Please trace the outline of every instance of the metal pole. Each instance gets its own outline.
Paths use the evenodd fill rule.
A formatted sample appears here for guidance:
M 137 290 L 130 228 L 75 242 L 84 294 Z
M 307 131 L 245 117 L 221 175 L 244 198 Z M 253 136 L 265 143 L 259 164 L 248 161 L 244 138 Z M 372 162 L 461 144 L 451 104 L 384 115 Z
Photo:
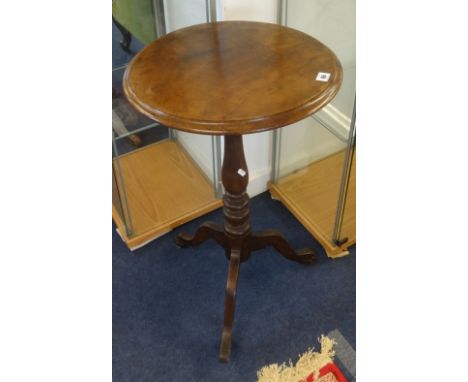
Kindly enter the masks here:
M 206 16 L 206 22 L 209 23 L 210 21 L 210 0 L 205 0 Z
M 155 27 L 156 37 L 159 38 L 167 34 L 167 29 L 165 15 L 164 0 L 153 0 L 153 7 L 154 13 Z M 174 129 L 167 127 L 168 131 L 168 136 L 170 140 L 176 139 L 176 132 Z
M 212 136 L 212 147 L 213 179 L 213 184 L 215 196 L 218 198 L 221 198 L 223 194 L 223 188 L 221 178 L 221 170 L 222 166 L 221 151 L 221 141 L 220 136 Z
M 278 0 L 277 3 L 277 18 L 276 22 L 281 25 L 282 23 L 282 16 L 281 18 L 283 11 L 282 13 L 283 7 L 283 0 Z
M 123 215 L 122 217 L 125 223 L 125 229 L 127 237 L 131 236 L 133 230 L 130 210 L 126 192 L 125 183 L 118 153 L 115 137 L 114 131 L 112 131 L 112 140 L 114 157 L 113 162 L 116 163 L 117 171 L 116 173 L 113 165 L 113 171 L 116 179 L 117 189 L 119 197 L 121 204 Z
M 208 18 L 207 22 L 215 22 L 217 21 L 217 17 L 216 0 L 207 0 L 207 8 L 210 8 L 207 10 Z
M 162 0 L 153 0 L 153 4 L 155 23 L 155 30 L 157 38 L 159 38 L 167 33 L 166 28 L 165 12 L 164 7 L 164 1 Z
M 282 130 L 280 127 L 279 129 L 275 129 L 272 134 L 272 165 L 271 178 L 272 182 L 277 182 L 279 178 L 280 166 L 279 167 L 280 161 L 281 136 L 281 132 Z
M 288 0 L 278 0 L 277 3 L 277 24 L 287 26 L 288 20 Z
M 271 182 L 277 182 L 279 178 L 280 166 L 280 158 L 281 138 L 281 134 L 282 128 L 278 128 L 280 129 L 275 129 L 272 133 L 272 157 Z M 287 0 L 278 0 L 277 5 L 277 23 L 281 25 L 286 25 L 286 16 L 285 18 L 287 7 Z
M 346 152 L 341 181 L 334 228 L 332 240 L 334 244 L 340 245 L 344 241 L 340 239 L 342 224 L 347 195 L 352 164 L 355 151 L 356 133 L 355 123 L 356 117 L 356 97 L 355 95 L 353 111 Z
M 220 173 L 222 164 L 221 161 L 221 142 L 219 136 L 212 136 L 212 153 L 213 175 L 213 183 L 215 196 L 218 198 L 222 197 L 222 189 L 220 186 Z M 216 21 L 216 0 L 206 0 L 205 7 L 206 5 L 206 22 L 208 23 Z
M 213 186 L 215 195 L 217 198 L 221 198 L 223 193 L 223 188 L 221 180 L 221 170 L 222 166 L 221 149 L 221 137 L 218 135 L 212 135 L 212 155 L 213 177 Z M 206 8 L 206 22 L 217 22 L 216 9 L 216 0 L 206 0 L 205 4 Z
M 288 0 L 284 0 L 285 3 L 284 8 L 284 25 L 287 26 L 288 24 Z

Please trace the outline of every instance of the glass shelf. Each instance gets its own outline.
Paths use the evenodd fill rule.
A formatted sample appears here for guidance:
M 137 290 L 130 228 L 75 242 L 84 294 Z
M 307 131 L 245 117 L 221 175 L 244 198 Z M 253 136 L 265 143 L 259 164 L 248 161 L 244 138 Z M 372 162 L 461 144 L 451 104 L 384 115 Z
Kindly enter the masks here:
M 122 84 L 122 79 L 127 65 L 124 65 L 112 70 L 112 124 L 114 135 L 116 155 L 120 155 L 131 151 L 168 138 L 169 134 L 168 128 L 155 122 L 139 112 L 130 104 L 123 93 Z
M 355 219 L 356 192 L 355 149 L 355 0 L 345 0 L 340 2 L 324 0 L 305 2 L 297 0 L 284 0 L 278 20 L 288 26 L 302 31 L 321 41 L 335 52 L 343 66 L 343 83 L 335 99 L 314 115 L 302 121 L 273 132 L 272 180 L 269 185 L 272 196 L 280 200 L 322 245 L 330 257 L 339 257 L 347 254 L 347 248 L 355 243 L 356 238 Z
M 122 90 L 122 80 L 127 64 L 138 50 L 144 47 L 132 37 L 131 54 L 123 51 L 117 40 L 121 38 L 118 31 L 113 24 L 113 58 L 112 81 L 112 148 L 113 154 L 112 215 L 120 235 L 129 248 L 133 250 L 162 235 L 182 224 L 220 207 L 223 203 L 219 198 L 220 153 L 214 137 L 197 135 L 175 131 L 153 121 L 136 110 L 127 100 Z M 172 24 L 168 24 L 159 8 L 155 10 L 156 27 L 163 25 L 165 30 L 167 23 L 171 30 L 183 27 L 186 20 L 184 13 L 186 8 L 181 4 L 169 3 L 167 11 L 171 16 Z M 206 14 L 204 0 L 197 9 L 203 23 Z

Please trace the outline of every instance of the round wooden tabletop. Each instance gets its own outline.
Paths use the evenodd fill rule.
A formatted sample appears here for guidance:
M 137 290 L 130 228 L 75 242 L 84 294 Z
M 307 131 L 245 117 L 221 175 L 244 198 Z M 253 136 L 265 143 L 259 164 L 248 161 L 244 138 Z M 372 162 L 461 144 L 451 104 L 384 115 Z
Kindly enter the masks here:
M 124 90 L 131 103 L 144 114 L 161 123 L 180 130 L 202 134 L 247 134 L 276 128 L 296 122 L 317 111 L 333 99 L 342 82 L 342 70 L 340 62 L 332 51 L 322 43 L 302 32 L 279 25 L 255 22 L 237 21 L 227 21 L 192 26 L 170 33 L 148 45 L 132 60 L 124 75 Z

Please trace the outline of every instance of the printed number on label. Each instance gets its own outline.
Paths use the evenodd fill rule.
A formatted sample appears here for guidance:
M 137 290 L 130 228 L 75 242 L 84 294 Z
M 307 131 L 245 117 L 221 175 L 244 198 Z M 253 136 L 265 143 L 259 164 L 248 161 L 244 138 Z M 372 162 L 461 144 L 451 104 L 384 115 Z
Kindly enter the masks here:
M 331 74 L 329 73 L 323 72 L 319 72 L 317 75 L 316 79 L 317 81 L 326 82 L 329 80 Z

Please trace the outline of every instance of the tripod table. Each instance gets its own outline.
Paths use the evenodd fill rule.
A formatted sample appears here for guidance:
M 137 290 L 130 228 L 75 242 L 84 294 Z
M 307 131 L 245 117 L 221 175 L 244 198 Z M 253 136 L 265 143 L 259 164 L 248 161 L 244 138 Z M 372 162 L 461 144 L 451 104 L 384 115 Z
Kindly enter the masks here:
M 332 51 L 322 43 L 302 32 L 279 25 L 255 22 L 229 21 L 197 25 L 177 30 L 151 43 L 136 56 L 127 68 L 124 78 L 124 90 L 130 102 L 145 115 L 172 128 L 192 133 L 224 136 L 224 156 L 222 169 L 224 225 L 206 222 L 200 226 L 194 235 L 180 234 L 175 238 L 178 246 L 198 245 L 211 238 L 224 248 L 229 263 L 226 289 L 224 322 L 219 359 L 226 362 L 230 355 L 236 291 L 240 263 L 247 260 L 253 251 L 272 246 L 287 259 L 304 263 L 313 263 L 316 257 L 310 249 L 294 250 L 278 230 L 252 231 L 250 225 L 249 197 L 246 192 L 248 181 L 248 170 L 244 154 L 242 135 L 274 129 L 296 122 L 314 113 L 331 101 L 339 89 L 342 81 L 342 70 L 340 62 Z

